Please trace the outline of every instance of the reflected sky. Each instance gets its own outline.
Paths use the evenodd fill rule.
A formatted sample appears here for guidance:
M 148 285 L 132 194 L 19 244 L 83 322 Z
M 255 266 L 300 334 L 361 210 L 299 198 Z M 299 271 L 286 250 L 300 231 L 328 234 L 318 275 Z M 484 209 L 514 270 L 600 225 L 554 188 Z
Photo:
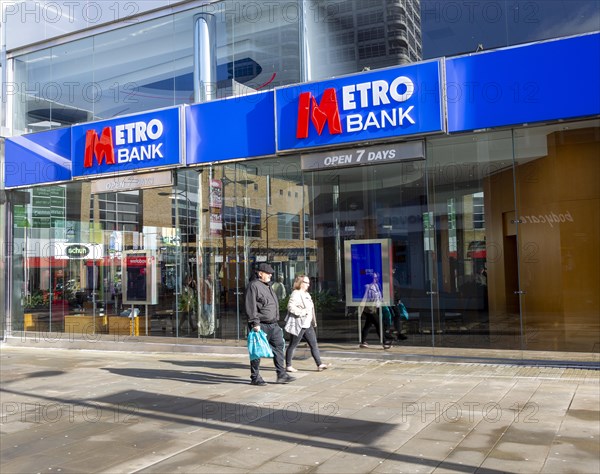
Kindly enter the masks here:
M 421 12 L 423 51 L 424 59 L 475 52 L 480 44 L 486 50 L 511 45 L 600 30 L 600 2 L 596 0 L 581 1 L 577 0 L 496 0 L 458 1 L 436 0 L 421 0 Z

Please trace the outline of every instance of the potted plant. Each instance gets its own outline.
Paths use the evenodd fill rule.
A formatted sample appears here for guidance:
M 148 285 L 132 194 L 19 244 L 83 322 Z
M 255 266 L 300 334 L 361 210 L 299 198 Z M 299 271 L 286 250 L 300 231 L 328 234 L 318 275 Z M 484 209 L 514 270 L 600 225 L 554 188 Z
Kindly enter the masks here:
M 24 310 L 33 310 L 48 309 L 49 305 L 48 293 L 39 290 L 34 293 L 26 297 L 23 303 Z

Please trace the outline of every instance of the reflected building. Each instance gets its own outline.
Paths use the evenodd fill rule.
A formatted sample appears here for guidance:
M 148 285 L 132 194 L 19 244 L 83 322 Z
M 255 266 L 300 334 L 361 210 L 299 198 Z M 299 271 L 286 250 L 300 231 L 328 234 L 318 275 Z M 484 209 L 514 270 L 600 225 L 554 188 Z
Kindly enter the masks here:
M 308 7 L 306 26 L 308 35 L 312 40 L 313 47 L 307 51 L 307 61 L 309 65 L 309 80 L 322 79 L 333 75 L 337 76 L 367 69 L 375 69 L 414 62 L 422 60 L 422 50 L 420 8 L 420 0 L 349 0 L 335 1 L 324 0 L 315 2 Z

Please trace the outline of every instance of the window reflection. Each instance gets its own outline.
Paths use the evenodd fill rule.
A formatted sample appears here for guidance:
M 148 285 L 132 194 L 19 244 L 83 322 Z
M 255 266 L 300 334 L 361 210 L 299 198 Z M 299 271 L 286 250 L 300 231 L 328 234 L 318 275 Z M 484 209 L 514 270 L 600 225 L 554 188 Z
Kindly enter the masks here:
M 217 18 L 217 70 L 216 97 L 220 98 L 266 90 L 300 81 L 299 22 L 289 22 L 283 10 L 286 4 L 253 2 L 253 6 L 270 11 L 251 22 L 243 21 L 238 1 L 227 1 L 145 21 L 132 23 L 113 30 L 20 56 L 15 59 L 15 81 L 19 84 L 29 84 L 33 86 L 19 89 L 13 98 L 15 127 L 21 133 L 43 130 L 92 120 L 96 120 L 194 102 L 193 70 L 194 58 L 194 15 L 207 9 Z
M 438 0 L 421 0 L 420 12 L 423 40 L 423 58 L 426 59 L 470 53 L 513 45 L 597 31 L 600 23 L 600 3 L 583 0 L 573 0 L 568 2 L 519 0 L 507 2 L 488 0 L 473 2 L 446 2 Z

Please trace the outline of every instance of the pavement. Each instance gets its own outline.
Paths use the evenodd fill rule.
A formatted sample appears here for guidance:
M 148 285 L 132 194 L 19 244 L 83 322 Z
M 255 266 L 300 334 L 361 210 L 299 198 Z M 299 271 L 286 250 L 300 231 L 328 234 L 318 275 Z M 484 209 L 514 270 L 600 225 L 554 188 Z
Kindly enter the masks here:
M 333 365 L 321 373 L 304 350 L 295 362 L 297 381 L 283 385 L 276 384 L 272 361 L 262 361 L 263 374 L 268 386 L 250 386 L 248 357 L 242 354 L 136 352 L 1 346 L 0 350 L 1 388 L 0 472 L 5 473 L 297 473 L 600 473 L 600 371 L 591 369 L 481 363 L 386 360 L 375 358 L 333 358 L 325 353 L 324 361 Z

